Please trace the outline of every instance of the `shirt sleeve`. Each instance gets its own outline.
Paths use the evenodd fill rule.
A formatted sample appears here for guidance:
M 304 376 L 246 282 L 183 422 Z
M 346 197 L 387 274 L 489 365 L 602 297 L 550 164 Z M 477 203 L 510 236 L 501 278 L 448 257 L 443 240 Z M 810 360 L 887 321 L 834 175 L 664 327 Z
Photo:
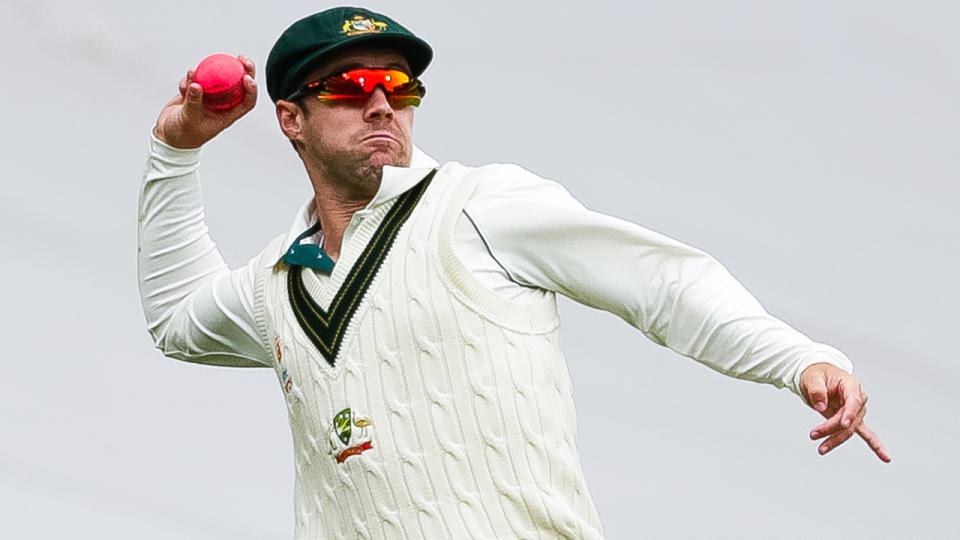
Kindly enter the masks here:
M 272 355 L 258 333 L 253 312 L 255 259 L 240 269 L 229 270 L 211 237 L 205 222 L 198 175 L 200 149 L 185 150 L 171 147 L 152 136 L 149 156 L 141 188 L 138 219 L 139 223 L 138 269 L 141 298 L 149 331 L 156 345 L 165 355 L 186 361 L 225 366 L 261 367 L 272 365 Z
M 539 177 L 517 166 L 501 165 L 483 179 L 465 209 L 490 252 L 515 282 L 558 292 L 580 303 L 616 314 L 656 342 L 730 376 L 785 387 L 799 394 L 799 376 L 808 365 L 823 361 L 852 372 L 852 362 L 837 349 L 817 343 L 766 312 L 757 300 L 715 259 L 704 252 L 644 227 L 587 209 L 559 184 Z

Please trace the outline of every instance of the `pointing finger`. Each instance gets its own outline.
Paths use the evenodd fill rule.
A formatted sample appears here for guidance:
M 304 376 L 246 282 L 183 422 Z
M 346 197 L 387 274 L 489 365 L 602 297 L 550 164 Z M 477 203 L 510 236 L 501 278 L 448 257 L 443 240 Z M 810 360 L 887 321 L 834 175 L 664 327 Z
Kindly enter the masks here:
M 893 460 L 881 442 L 877 434 L 867 427 L 865 423 L 861 423 L 856 432 L 870 447 L 882 462 L 888 463 Z

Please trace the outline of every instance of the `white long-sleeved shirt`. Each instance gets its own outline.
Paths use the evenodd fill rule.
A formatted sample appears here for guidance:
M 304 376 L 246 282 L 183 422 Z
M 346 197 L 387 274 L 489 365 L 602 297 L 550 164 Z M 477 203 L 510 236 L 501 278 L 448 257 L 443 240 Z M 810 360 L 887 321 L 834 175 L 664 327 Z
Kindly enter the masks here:
M 850 372 L 853 364 L 839 350 L 813 341 L 767 313 L 756 299 L 715 260 L 701 251 L 640 226 L 586 209 L 560 185 L 517 167 L 505 167 L 503 175 L 488 175 L 467 203 L 454 231 L 454 250 L 472 273 L 491 290 L 512 301 L 525 302 L 547 290 L 559 292 L 581 303 L 616 314 L 657 342 L 729 375 L 788 388 L 798 393 L 799 375 L 811 363 L 828 362 Z M 193 362 L 241 366 L 272 366 L 272 352 L 256 331 L 253 307 L 254 259 L 241 269 L 229 270 L 208 234 L 198 182 L 199 150 L 175 149 L 154 138 L 141 191 L 139 270 L 141 293 L 149 330 L 165 355 Z M 401 195 L 438 163 L 417 149 L 409 168 L 385 167 L 380 189 L 367 208 Z M 315 221 L 311 200 L 297 213 L 283 246 L 288 245 Z M 366 208 L 355 213 L 342 241 L 349 244 L 353 229 L 369 215 Z

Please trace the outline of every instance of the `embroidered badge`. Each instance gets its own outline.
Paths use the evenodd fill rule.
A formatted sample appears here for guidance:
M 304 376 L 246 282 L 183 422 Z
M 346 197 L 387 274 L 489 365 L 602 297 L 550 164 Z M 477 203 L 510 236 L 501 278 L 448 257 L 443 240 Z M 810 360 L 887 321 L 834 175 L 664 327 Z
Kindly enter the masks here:
M 372 424 L 371 420 L 355 412 L 350 408 L 346 408 L 335 415 L 329 434 L 331 453 L 335 455 L 336 463 L 342 463 L 348 458 L 368 450 L 372 449 L 372 440 L 368 433 L 368 429 Z
M 352 19 L 345 21 L 342 27 L 341 32 L 351 36 L 368 33 L 376 33 L 381 32 L 387 29 L 387 24 L 361 15 L 355 15 Z
M 293 383 L 292 379 L 289 375 L 287 368 L 284 367 L 281 371 L 280 376 L 280 381 L 285 393 L 289 393 L 292 389 L 292 385 Z
M 292 390 L 292 386 L 293 382 L 290 376 L 287 368 L 282 366 L 282 359 L 283 355 L 282 350 L 282 342 L 279 336 L 274 341 L 274 350 L 278 366 L 280 368 L 279 377 L 281 385 L 285 392 L 288 393 Z

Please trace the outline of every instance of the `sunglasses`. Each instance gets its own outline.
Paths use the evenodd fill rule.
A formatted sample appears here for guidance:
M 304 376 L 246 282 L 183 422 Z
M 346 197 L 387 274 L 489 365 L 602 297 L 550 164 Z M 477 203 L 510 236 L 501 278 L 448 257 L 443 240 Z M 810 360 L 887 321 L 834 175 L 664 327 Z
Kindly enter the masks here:
M 371 96 L 377 86 L 381 86 L 384 90 L 391 107 L 396 108 L 419 105 L 426 92 L 425 86 L 417 79 L 402 71 L 391 69 L 371 69 L 362 68 L 347 71 L 304 84 L 288 97 L 286 101 L 296 101 L 314 94 L 320 101 L 354 101 L 361 104 Z

